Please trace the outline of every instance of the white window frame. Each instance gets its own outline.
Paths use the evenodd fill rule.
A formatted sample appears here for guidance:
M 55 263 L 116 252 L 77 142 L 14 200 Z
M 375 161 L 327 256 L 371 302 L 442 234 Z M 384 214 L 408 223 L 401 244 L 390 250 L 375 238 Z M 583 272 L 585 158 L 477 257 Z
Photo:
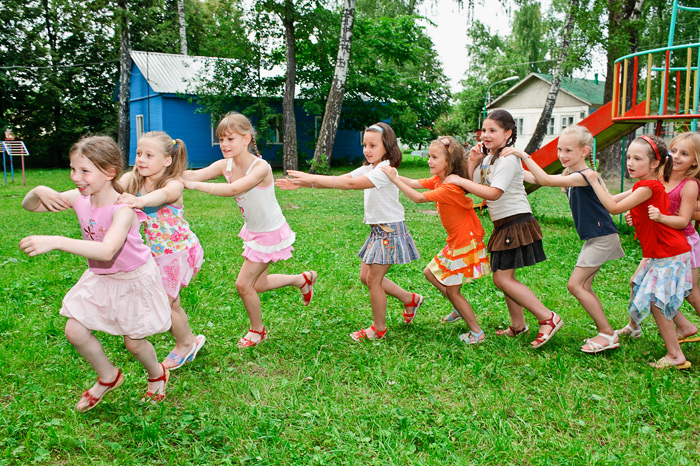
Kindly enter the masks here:
M 555 118 L 553 117 L 551 117 L 548 123 L 547 128 L 546 134 L 549 135 L 554 135 L 556 126 L 555 123 Z
M 525 133 L 524 132 L 524 119 L 522 118 L 514 118 L 517 130 L 517 135 L 520 136 Z
M 135 116 L 136 140 L 138 141 L 145 133 L 144 128 L 144 114 L 140 114 Z
M 575 116 L 573 115 L 565 115 L 561 117 L 561 125 L 560 132 L 566 128 L 566 127 L 571 126 L 575 124 Z

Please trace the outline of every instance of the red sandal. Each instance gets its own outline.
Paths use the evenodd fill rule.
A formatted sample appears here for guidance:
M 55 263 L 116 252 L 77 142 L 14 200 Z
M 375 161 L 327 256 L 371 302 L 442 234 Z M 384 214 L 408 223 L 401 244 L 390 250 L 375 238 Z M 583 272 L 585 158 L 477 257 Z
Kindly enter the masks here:
M 243 337 L 236 343 L 239 348 L 251 348 L 263 342 L 267 337 L 266 327 L 265 329 L 264 325 L 262 331 L 256 331 L 252 329 L 249 329 L 249 333 L 250 332 L 257 334 L 261 336 L 260 340 L 256 341 Z
M 411 324 L 415 318 L 418 310 L 423 303 L 424 299 L 421 295 L 412 292 L 412 301 L 409 303 L 404 305 L 404 309 L 403 316 L 405 320 L 406 324 Z M 406 312 L 406 308 L 410 307 L 414 307 L 414 312 L 410 314 Z
M 563 319 L 552 311 L 552 314 L 549 319 L 547 319 L 538 322 L 540 326 L 546 325 L 551 327 L 551 330 L 549 334 L 538 333 L 536 338 L 531 344 L 533 348 L 538 348 L 546 344 L 563 325 Z M 559 319 L 557 323 L 554 322 L 555 318 Z
M 166 387 L 169 380 L 170 372 L 166 369 L 161 362 L 161 366 L 163 370 L 163 375 L 153 379 L 147 379 L 150 383 L 162 381 L 164 382 L 161 388 L 154 393 L 147 391 L 142 400 L 143 401 L 159 402 L 164 400 L 165 396 Z
M 387 334 L 388 328 L 381 331 L 377 331 L 373 324 L 369 328 L 374 332 L 374 336 L 371 337 L 367 335 L 366 330 L 364 329 L 351 333 L 350 336 L 353 340 L 357 341 L 368 340 L 374 340 L 381 339 Z
M 118 368 L 118 373 L 114 381 L 107 383 L 102 382 L 98 376 L 97 383 L 98 384 L 109 388 L 98 397 L 93 396 L 88 390 L 84 391 L 78 403 L 76 404 L 75 409 L 80 412 L 87 412 L 99 404 L 107 393 L 119 387 L 124 382 L 124 376 Z
M 308 306 L 313 298 L 313 287 L 318 275 L 314 270 L 310 272 L 306 272 L 302 273 L 303 278 L 305 279 L 305 283 L 299 287 L 302 291 L 304 286 L 308 285 L 309 289 L 307 293 L 303 293 L 303 299 L 304 305 Z M 307 276 L 307 273 L 312 277 L 310 280 Z
M 526 325 L 521 329 L 515 329 L 512 325 L 508 327 L 508 329 L 497 330 L 495 335 L 508 337 L 510 338 L 514 338 L 524 333 L 529 333 L 530 328 Z M 507 333 L 510 329 L 511 335 Z

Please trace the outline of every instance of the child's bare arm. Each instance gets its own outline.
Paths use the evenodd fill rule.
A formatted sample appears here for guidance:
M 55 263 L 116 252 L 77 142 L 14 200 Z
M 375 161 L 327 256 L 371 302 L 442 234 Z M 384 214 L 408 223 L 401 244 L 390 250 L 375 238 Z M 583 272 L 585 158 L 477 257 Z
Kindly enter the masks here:
M 80 193 L 77 189 L 62 192 L 58 192 L 53 189 L 46 186 L 37 186 L 28 192 L 22 202 L 22 207 L 27 210 L 37 212 L 55 212 L 70 209 Z

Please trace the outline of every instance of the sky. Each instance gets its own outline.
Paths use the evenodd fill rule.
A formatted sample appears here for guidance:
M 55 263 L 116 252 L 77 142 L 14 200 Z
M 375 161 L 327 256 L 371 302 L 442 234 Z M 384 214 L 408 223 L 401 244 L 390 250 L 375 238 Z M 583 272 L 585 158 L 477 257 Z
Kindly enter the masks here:
M 459 8 L 455 0 L 438 0 L 434 2 L 427 1 L 419 7 L 419 14 L 430 19 L 435 25 L 426 22 L 426 29 L 433 42 L 443 64 L 443 70 L 450 80 L 450 86 L 453 91 L 458 91 L 462 89 L 458 82 L 463 79 L 467 68 L 466 43 L 466 29 L 468 25 L 468 13 L 466 8 Z M 477 1 L 474 10 L 474 18 L 489 26 L 492 33 L 497 32 L 503 36 L 510 31 L 510 20 L 505 9 L 499 3 L 492 0 L 487 0 L 480 6 Z

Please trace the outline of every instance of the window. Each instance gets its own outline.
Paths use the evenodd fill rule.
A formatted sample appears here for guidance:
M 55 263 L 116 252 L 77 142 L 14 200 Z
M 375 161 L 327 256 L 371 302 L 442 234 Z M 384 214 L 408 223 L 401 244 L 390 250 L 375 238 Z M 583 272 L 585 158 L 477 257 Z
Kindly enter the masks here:
M 275 115 L 271 121 L 271 128 L 272 134 L 271 141 L 269 141 L 273 144 L 283 144 L 284 140 L 284 136 L 283 115 Z
M 555 130 L 555 119 L 551 117 L 547 126 L 547 135 L 553 135 Z
M 141 113 L 141 115 L 136 115 L 136 137 L 137 141 L 143 136 L 144 132 L 144 117 Z
M 516 125 L 517 133 L 518 137 L 519 136 L 523 134 L 524 122 L 523 118 L 515 118 L 514 120 Z
M 565 129 L 566 127 L 571 126 L 574 124 L 575 117 L 573 116 L 562 116 L 561 125 L 561 130 Z

